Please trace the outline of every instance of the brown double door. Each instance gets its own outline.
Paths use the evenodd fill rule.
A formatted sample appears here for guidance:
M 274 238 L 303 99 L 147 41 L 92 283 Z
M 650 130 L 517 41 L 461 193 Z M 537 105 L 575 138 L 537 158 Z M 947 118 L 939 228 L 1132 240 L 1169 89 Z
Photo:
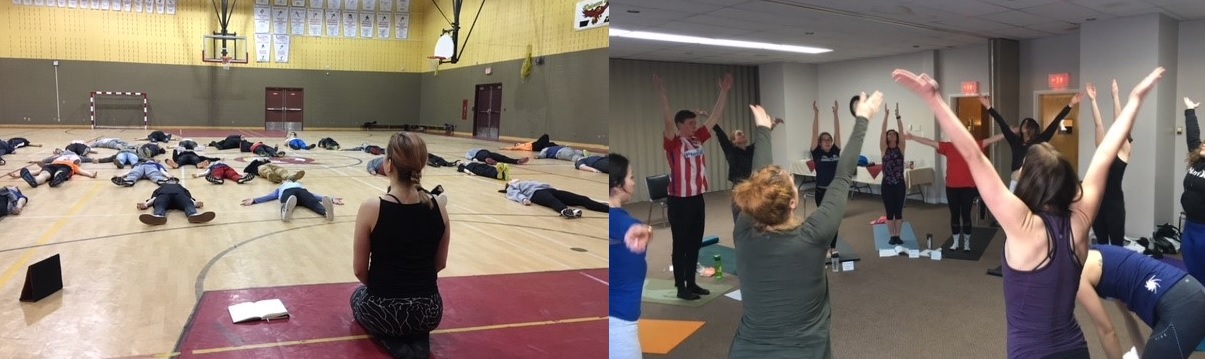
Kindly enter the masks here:
M 304 129 L 304 93 L 302 88 L 266 88 L 265 93 L 265 130 L 275 130 L 298 131 Z
M 495 140 L 499 138 L 500 119 L 502 110 L 502 83 L 496 83 L 494 84 L 482 84 L 476 86 L 476 92 L 474 112 L 474 121 L 473 136 L 479 138 Z

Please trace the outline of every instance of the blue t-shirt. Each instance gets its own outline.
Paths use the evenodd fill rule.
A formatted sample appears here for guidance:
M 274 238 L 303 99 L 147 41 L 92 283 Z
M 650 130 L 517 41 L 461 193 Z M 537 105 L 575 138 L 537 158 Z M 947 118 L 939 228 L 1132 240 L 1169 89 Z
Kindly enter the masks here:
M 827 187 L 835 177 L 838 162 L 840 155 L 840 148 L 834 145 L 828 152 L 825 152 L 818 146 L 811 151 L 811 155 L 816 167 L 815 169 L 817 185 L 821 187 Z
M 1140 253 L 1117 246 L 1105 245 L 1093 245 L 1091 248 L 1099 251 L 1102 257 L 1102 271 L 1100 280 L 1096 287 L 1097 294 L 1102 297 L 1118 299 L 1126 303 L 1127 307 L 1151 327 L 1155 327 L 1157 320 L 1155 311 L 1157 303 L 1162 296 L 1188 274 L 1176 267 L 1145 256 Z
M 624 242 L 624 237 L 630 227 L 642 223 L 622 208 L 610 208 L 609 213 L 609 237 L 610 241 L 609 264 L 609 316 L 629 321 L 636 321 L 640 316 L 642 291 L 647 271 L 647 264 L 644 253 L 637 254 L 630 251 Z

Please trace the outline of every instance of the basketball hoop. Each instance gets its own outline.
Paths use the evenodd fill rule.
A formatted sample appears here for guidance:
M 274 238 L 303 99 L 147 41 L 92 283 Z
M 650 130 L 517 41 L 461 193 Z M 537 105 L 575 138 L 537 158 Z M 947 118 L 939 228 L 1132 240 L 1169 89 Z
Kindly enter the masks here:
M 440 64 L 446 60 L 446 57 L 438 56 L 429 56 L 426 58 L 430 59 L 431 65 L 434 73 L 434 77 L 438 75 L 438 69 Z
M 229 70 L 230 68 L 230 62 L 232 58 L 228 56 L 223 56 L 221 57 L 222 61 L 222 66 L 224 70 Z

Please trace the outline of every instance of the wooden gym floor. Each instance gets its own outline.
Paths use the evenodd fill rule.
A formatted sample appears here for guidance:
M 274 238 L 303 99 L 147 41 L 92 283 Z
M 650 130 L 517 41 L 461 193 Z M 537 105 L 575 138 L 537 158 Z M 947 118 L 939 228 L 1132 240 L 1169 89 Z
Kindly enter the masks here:
M 77 175 L 57 189 L 44 185 L 31 189 L 22 179 L 0 178 L 0 185 L 17 185 L 31 200 L 21 215 L 0 218 L 0 299 L 0 357 L 9 358 L 170 356 L 201 294 L 207 291 L 308 284 L 356 282 L 352 272 L 352 227 L 359 202 L 382 195 L 388 183 L 384 177 L 367 175 L 364 163 L 374 156 L 361 152 L 316 150 L 290 151 L 286 155 L 313 159 L 312 163 L 281 165 L 291 170 L 306 170 L 302 183 L 314 193 L 343 198 L 348 205 L 337 206 L 333 224 L 299 207 L 292 223 L 281 223 L 277 203 L 240 206 L 239 200 L 269 194 L 277 186 L 261 178 L 240 186 L 232 182 L 219 186 L 188 175 L 199 171 L 193 167 L 171 170 L 204 206 L 203 211 L 215 211 L 218 217 L 208 224 L 190 225 L 180 211 L 168 211 L 168 225 L 151 227 L 138 222 L 135 204 L 149 197 L 156 185 L 144 180 L 131 188 L 116 187 L 108 178 L 126 172 L 108 164 L 84 164 L 84 168 L 99 172 L 97 180 Z M 607 214 L 585 211 L 583 219 L 563 219 L 550 209 L 511 202 L 498 192 L 502 181 L 460 174 L 451 168 L 427 168 L 423 182 L 428 189 L 442 184 L 448 193 L 452 238 L 447 268 L 439 275 L 449 277 L 605 268 L 607 264 L 605 233 Z M 19 170 L 27 160 L 41 159 L 75 139 L 90 141 L 99 137 L 118 137 L 132 142 L 151 131 L 119 129 L 40 129 L 0 128 L 0 138 L 24 137 L 44 147 L 23 148 L 7 156 L 0 175 Z M 606 175 L 576 171 L 570 162 L 544 159 L 511 168 L 511 178 L 537 180 L 605 202 Z M 61 254 L 65 289 L 37 303 L 18 302 L 27 266 L 55 254 Z M 347 148 L 367 143 L 385 146 L 393 131 L 307 131 L 299 133 L 309 144 L 330 136 Z M 430 152 L 455 161 L 471 147 L 498 148 L 501 143 L 423 133 Z M 272 145 L 285 143 L 282 137 L 264 137 L 263 131 L 229 130 L 203 130 L 193 139 L 202 144 L 235 133 Z M 217 151 L 210 147 L 204 153 L 223 158 L 240 172 L 248 154 L 233 150 Z M 116 151 L 100 148 L 94 158 L 110 156 Z M 513 157 L 530 156 L 534 153 L 498 151 Z M 505 307 L 473 308 L 477 311 L 506 311 Z M 329 305 L 348 306 L 346 297 Z M 557 288 L 546 288 L 553 297 Z

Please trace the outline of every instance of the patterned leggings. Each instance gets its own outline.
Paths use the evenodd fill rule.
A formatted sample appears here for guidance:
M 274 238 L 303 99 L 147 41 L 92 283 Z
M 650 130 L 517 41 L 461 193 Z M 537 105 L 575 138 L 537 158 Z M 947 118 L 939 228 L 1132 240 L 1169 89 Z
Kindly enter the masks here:
M 375 337 L 395 337 L 407 335 L 428 333 L 436 328 L 441 322 L 443 311 L 442 299 L 438 293 L 425 297 L 395 298 L 385 298 L 373 296 L 369 294 L 366 286 L 360 286 L 352 295 L 350 301 L 354 318 L 367 333 Z

